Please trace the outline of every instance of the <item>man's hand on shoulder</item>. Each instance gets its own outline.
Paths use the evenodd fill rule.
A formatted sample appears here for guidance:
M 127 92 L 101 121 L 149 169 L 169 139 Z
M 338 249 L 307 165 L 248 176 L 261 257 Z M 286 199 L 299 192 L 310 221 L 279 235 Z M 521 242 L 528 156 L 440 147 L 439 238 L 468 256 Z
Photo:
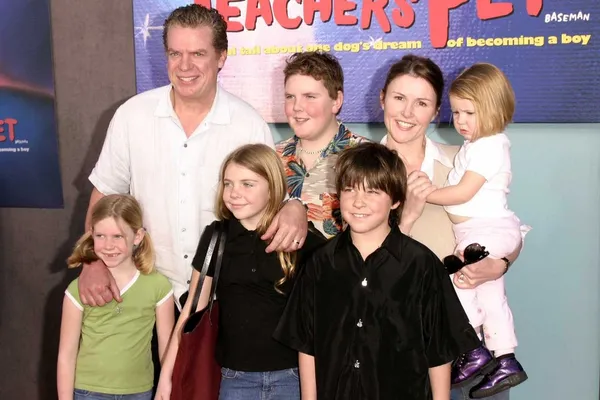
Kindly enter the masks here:
M 268 229 L 260 239 L 265 240 L 273 239 L 266 250 L 267 252 L 278 251 L 290 252 L 295 251 L 302 247 L 307 236 L 308 226 L 307 211 L 300 201 L 294 199 L 286 202 L 284 206 L 275 217 Z
M 79 279 L 78 284 L 80 299 L 83 304 L 91 306 L 102 306 L 110 302 L 113 298 L 118 302 L 122 301 L 119 289 L 114 278 L 108 269 L 102 261 L 98 260 L 89 264 L 84 264 Z

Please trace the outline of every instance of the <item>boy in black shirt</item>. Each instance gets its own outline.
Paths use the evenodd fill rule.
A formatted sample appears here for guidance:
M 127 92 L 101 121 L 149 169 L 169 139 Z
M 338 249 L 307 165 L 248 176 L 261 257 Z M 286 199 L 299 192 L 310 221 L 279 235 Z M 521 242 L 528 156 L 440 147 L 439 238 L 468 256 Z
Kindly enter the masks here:
M 406 169 L 397 154 L 380 144 L 366 143 L 342 151 L 336 166 L 336 187 L 340 198 L 342 217 L 349 227 L 313 255 L 311 260 L 301 272 L 275 334 L 276 338 L 299 352 L 302 399 L 355 399 L 448 400 L 450 396 L 450 363 L 462 353 L 478 346 L 479 341 L 471 328 L 442 263 L 428 248 L 401 233 L 398 227 L 400 211 L 406 195 Z

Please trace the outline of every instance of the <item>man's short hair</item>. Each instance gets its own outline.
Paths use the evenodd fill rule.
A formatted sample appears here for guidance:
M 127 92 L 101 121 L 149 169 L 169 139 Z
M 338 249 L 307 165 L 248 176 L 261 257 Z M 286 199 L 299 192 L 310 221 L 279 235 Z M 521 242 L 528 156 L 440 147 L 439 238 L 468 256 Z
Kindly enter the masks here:
M 322 81 L 329 94 L 330 98 L 334 100 L 338 98 L 338 92 L 343 92 L 344 79 L 342 67 L 336 57 L 330 54 L 323 52 L 303 52 L 301 53 L 296 53 L 289 57 L 284 68 L 284 83 L 293 75 L 300 75 L 309 76 L 318 81 Z
M 167 38 L 169 29 L 174 26 L 179 26 L 187 28 L 196 28 L 205 26 L 211 28 L 213 35 L 213 46 L 218 53 L 226 52 L 228 49 L 227 26 L 226 22 L 220 13 L 215 9 L 210 9 L 198 4 L 190 4 L 176 9 L 167 17 L 163 25 L 163 44 L 166 52 L 168 48 Z
M 396 152 L 378 143 L 366 142 L 345 149 L 341 152 L 336 164 L 336 189 L 339 196 L 344 189 L 349 187 L 353 188 L 357 187 L 381 190 L 391 197 L 392 204 L 400 203 L 399 207 L 390 213 L 390 223 L 399 223 L 402 207 L 406 199 L 407 183 L 407 174 L 404 164 Z

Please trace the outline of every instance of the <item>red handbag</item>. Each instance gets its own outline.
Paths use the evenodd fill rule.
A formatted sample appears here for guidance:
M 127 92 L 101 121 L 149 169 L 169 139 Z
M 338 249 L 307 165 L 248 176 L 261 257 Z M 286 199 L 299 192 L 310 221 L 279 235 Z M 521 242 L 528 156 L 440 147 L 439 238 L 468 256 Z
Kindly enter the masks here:
M 181 337 L 172 377 L 172 385 L 171 400 L 218 400 L 221 378 L 221 369 L 216 360 L 215 355 L 218 334 L 219 318 L 219 306 L 215 296 L 224 250 L 226 237 L 226 221 L 217 221 L 204 261 L 197 287 L 194 296 L 191 310 L 196 310 L 205 278 L 215 249 L 217 254 L 209 304 L 204 309 L 192 313 L 183 326 Z

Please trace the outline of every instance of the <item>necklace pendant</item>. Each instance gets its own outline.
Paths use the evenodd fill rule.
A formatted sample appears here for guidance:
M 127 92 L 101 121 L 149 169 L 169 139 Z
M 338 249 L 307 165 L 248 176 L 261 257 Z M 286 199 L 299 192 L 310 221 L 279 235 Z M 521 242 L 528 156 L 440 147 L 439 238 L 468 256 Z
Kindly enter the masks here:
M 117 305 L 115 308 L 115 312 L 118 314 L 121 314 L 122 313 L 122 309 L 120 305 Z

